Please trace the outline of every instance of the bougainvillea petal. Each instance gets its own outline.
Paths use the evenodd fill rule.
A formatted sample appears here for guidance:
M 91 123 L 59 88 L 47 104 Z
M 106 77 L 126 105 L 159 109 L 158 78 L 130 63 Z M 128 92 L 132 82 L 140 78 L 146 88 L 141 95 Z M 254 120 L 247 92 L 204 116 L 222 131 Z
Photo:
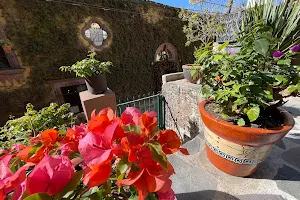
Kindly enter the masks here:
M 138 173 L 133 172 L 128 175 L 127 179 L 121 180 L 116 182 L 116 183 L 118 186 L 125 185 L 131 185 L 135 183 L 143 174 L 145 169 L 141 169 Z
M 111 164 L 109 163 L 107 164 L 102 164 L 92 165 L 91 167 L 87 167 L 84 171 L 84 174 L 83 183 L 89 187 L 87 188 L 91 188 L 95 186 L 98 186 L 106 182 L 109 178 L 111 174 L 112 170 Z
M 88 122 L 88 130 L 94 132 L 103 133 L 106 127 L 111 123 L 109 119 L 106 115 L 101 115 L 99 116 L 97 115 Z
M 108 108 L 102 109 L 99 113 L 98 115 L 100 116 L 101 115 L 106 115 L 110 121 L 114 120 L 116 118 L 115 113 L 109 106 Z
M 50 178 L 48 173 L 45 171 L 41 169 L 34 169 L 34 172 L 39 175 L 37 176 L 32 173 L 29 175 L 27 179 L 26 190 L 28 194 L 32 194 L 40 192 L 46 192 L 48 187 L 48 182 Z
M 32 147 L 30 146 L 29 146 L 25 148 L 19 152 L 16 156 L 22 160 L 26 162 L 27 162 L 29 153 Z
M 108 126 L 107 127 L 104 132 L 103 135 L 103 139 L 105 143 L 107 146 L 107 148 L 111 148 L 112 139 L 114 135 L 115 131 L 118 126 L 118 123 L 116 122 Z
M 156 117 L 152 117 L 148 112 L 146 112 L 140 117 L 139 122 L 139 124 L 141 129 L 145 134 L 145 135 L 149 137 L 154 129 L 155 128 L 157 127 L 157 119 Z
M 296 45 L 290 48 L 290 50 L 294 51 L 292 52 L 296 52 L 300 51 L 300 45 Z
M 112 157 L 112 148 L 107 146 L 107 141 L 103 141 L 103 135 L 96 134 L 89 132 L 84 138 L 79 141 L 79 144 L 78 149 L 84 160 L 88 165 L 93 164 L 97 164 L 109 161 Z
M 41 136 L 43 144 L 46 145 L 46 146 L 55 144 L 56 141 L 58 137 L 58 132 L 56 130 L 52 129 L 49 129 L 41 133 Z
M 142 115 L 141 111 L 139 109 L 132 107 L 127 107 L 125 111 L 123 112 L 121 117 L 122 121 L 124 124 L 125 125 L 130 124 L 134 124 L 138 125 L 140 116 Z
M 47 155 L 43 159 L 34 169 L 27 179 L 26 187 L 26 191 L 30 194 L 41 193 L 45 193 L 49 195 L 54 195 L 60 192 L 71 180 L 74 174 L 74 167 L 72 163 L 68 157 L 64 156 L 52 156 Z
M 185 148 L 179 148 L 180 152 L 185 155 L 190 155 L 187 149 Z
M 153 176 L 146 171 L 145 172 L 143 175 L 143 176 L 145 179 L 147 184 L 148 190 L 151 193 L 159 191 L 164 185 L 168 179 L 168 177 L 166 176 Z
M 163 152 L 166 154 L 172 154 L 178 151 L 181 145 L 181 142 L 176 132 L 172 130 L 165 130 L 160 132 L 158 140 L 159 142 L 162 146 Z
M 158 200 L 176 200 L 175 194 L 173 190 L 171 188 L 169 191 L 163 192 L 157 192 L 158 198 Z
M 280 51 L 277 51 L 273 53 L 273 57 L 278 58 L 282 57 L 284 54 L 284 53 Z
M 15 189 L 14 188 L 18 186 L 26 180 L 26 170 L 30 167 L 34 165 L 29 163 L 30 164 L 26 164 L 18 169 L 10 178 L 9 176 L 9 181 L 6 183 L 5 188 L 5 192 L 8 193 Z
M 11 200 L 21 200 L 26 188 L 26 181 L 23 182 L 14 189 L 14 192 L 11 198 Z
M 145 180 L 142 178 L 140 178 L 140 179 L 136 181 L 133 185 L 137 188 L 138 192 L 138 200 L 144 200 L 146 199 L 148 195 L 147 184 L 146 180 Z

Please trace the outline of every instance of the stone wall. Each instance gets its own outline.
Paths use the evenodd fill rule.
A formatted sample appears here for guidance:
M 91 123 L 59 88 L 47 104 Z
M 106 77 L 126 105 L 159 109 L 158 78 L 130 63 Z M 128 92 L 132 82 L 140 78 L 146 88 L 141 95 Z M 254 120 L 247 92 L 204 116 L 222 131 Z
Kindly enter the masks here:
M 184 24 L 178 16 L 180 10 L 152 2 L 117 0 L 75 0 L 77 4 L 70 4 L 63 1 L 17 0 L 0 0 L 0 20 L 7 37 L 13 45 L 13 50 L 16 54 L 21 68 L 25 68 L 24 77 L 19 78 L 15 75 L 5 83 L 0 83 L 0 127 L 8 120 L 10 115 L 18 117 L 24 114 L 26 104 L 31 102 L 38 110 L 54 101 L 60 103 L 63 96 L 57 97 L 58 84 L 52 84 L 63 81 L 60 85 L 69 84 L 76 75 L 69 73 L 64 73 L 59 70 L 60 66 L 72 64 L 86 57 L 87 52 L 95 48 L 85 37 L 86 26 L 92 19 L 104 28 L 111 37 L 108 36 L 107 48 L 101 50 L 97 47 L 98 53 L 97 58 L 102 61 L 112 61 L 114 65 L 107 76 L 108 86 L 115 92 L 118 99 L 125 99 L 155 91 L 161 76 L 153 65 L 155 54 L 161 44 L 170 43 L 176 47 L 178 60 L 184 63 L 193 63 L 194 46 L 185 47 L 186 35 L 181 31 Z M 0 78 L 3 74 L 1 69 Z M 7 72 L 4 77 L 7 79 Z
M 162 93 L 165 99 L 165 123 L 166 129 L 172 129 L 176 131 L 180 135 L 184 142 L 188 141 L 192 139 L 198 135 L 203 138 L 203 130 L 201 118 L 198 109 L 198 105 L 201 100 L 200 93 L 200 85 L 190 83 L 185 80 L 182 73 L 176 73 L 174 74 L 168 74 L 163 76 L 163 80 Z

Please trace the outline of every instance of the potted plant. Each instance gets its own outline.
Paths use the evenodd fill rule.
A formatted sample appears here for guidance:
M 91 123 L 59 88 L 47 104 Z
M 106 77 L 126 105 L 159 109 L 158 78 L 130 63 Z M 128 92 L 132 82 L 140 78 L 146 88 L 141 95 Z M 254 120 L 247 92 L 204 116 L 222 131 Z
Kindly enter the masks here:
M 202 49 L 204 49 L 215 39 L 216 35 L 224 31 L 224 24 L 220 20 L 220 13 L 211 14 L 209 10 L 205 9 L 201 12 L 197 13 L 188 11 L 182 9 L 179 16 L 184 22 L 188 22 L 188 24 L 183 27 L 183 32 L 186 34 L 187 40 L 186 46 L 189 46 L 193 42 L 201 42 L 200 48 L 196 49 L 194 55 L 196 59 Z M 199 78 L 201 65 L 196 62 L 193 64 L 187 64 L 182 66 L 184 76 L 186 80 L 192 83 L 196 83 Z M 202 1 L 198 1 L 200 8 L 203 4 Z M 215 9 L 214 7 L 210 9 Z
M 202 81 L 202 94 L 209 100 L 201 102 L 199 106 L 200 113 L 205 126 L 206 151 L 209 159 L 217 168 L 229 174 L 236 176 L 249 176 L 255 171 L 270 151 L 273 144 L 284 137 L 294 126 L 294 119 L 288 112 L 278 107 L 284 104 L 286 97 L 296 95 L 300 90 L 300 68 L 291 64 L 291 58 L 299 48 L 292 48 L 285 52 L 277 51 L 279 39 L 272 37 L 272 28 L 264 25 L 262 20 L 250 27 L 247 33 L 241 32 L 239 35 L 238 43 L 241 48 L 238 53 L 233 54 L 209 51 L 205 52 L 201 61 Z M 220 46 L 219 51 L 227 46 L 228 42 Z
M 157 119 L 154 112 L 142 114 L 137 108 L 127 108 L 120 118 L 115 116 L 111 108 L 103 109 L 99 114 L 93 113 L 90 121 L 85 125 L 75 126 L 64 132 L 59 132 L 54 129 L 49 129 L 42 132 L 37 136 L 31 139 L 29 145 L 25 146 L 16 144 L 10 149 L 1 151 L 0 163 L 2 172 L 0 180 L 5 183 L 0 186 L 2 198 L 34 200 L 87 199 L 121 199 L 125 200 L 134 199 L 142 200 L 147 199 L 174 200 L 175 196 L 171 186 L 170 176 L 174 173 L 174 169 L 168 160 L 166 155 L 180 151 L 188 155 L 187 150 L 180 148 L 181 142 L 176 133 L 171 130 L 159 130 L 157 126 Z
M 5 40 L 0 41 L 0 45 L 3 49 L 5 53 L 10 53 L 12 50 L 12 48 L 10 40 L 7 39 Z
M 109 66 L 110 68 L 112 66 L 112 62 L 102 62 L 98 61 L 95 57 L 97 53 L 92 53 L 87 56 L 89 57 L 77 62 L 71 66 L 64 66 L 60 67 L 60 70 L 65 72 L 67 71 L 76 73 L 76 76 L 85 78 L 85 81 L 89 92 L 93 94 L 97 94 L 105 92 L 107 89 L 107 83 L 105 73 L 110 71 L 109 70 Z

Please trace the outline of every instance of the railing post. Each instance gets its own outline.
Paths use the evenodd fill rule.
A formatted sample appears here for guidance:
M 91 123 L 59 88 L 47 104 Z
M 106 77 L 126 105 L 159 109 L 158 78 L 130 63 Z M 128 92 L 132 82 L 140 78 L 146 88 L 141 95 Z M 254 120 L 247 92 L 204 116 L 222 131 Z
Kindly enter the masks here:
M 158 119 L 159 127 L 160 129 L 164 129 L 165 128 L 164 125 L 164 118 L 163 103 L 163 97 L 160 93 L 158 96 Z

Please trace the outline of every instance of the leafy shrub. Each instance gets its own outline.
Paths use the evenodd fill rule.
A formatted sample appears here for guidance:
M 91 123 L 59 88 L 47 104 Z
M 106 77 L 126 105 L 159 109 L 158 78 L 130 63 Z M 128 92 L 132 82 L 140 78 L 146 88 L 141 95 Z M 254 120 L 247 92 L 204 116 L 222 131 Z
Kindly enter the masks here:
M 249 32 L 242 32 L 239 34 L 238 45 L 242 47 L 239 52 L 235 53 L 234 52 L 226 53 L 219 52 L 213 53 L 210 44 L 203 48 L 196 53 L 197 62 L 201 65 L 202 76 L 201 81 L 203 85 L 202 93 L 206 98 L 214 97 L 215 102 L 219 105 L 224 119 L 230 116 L 236 117 L 234 121 L 238 124 L 242 126 L 247 123 L 256 121 L 262 114 L 285 103 L 284 98 L 292 95 L 296 95 L 300 90 L 300 74 L 299 76 L 300 67 L 293 66 L 291 63 L 292 56 L 299 52 L 300 46 L 297 45 L 285 52 L 278 51 L 278 45 L 280 41 L 272 35 L 272 28 L 263 24 L 262 20 L 248 27 Z M 228 45 L 228 41 L 219 47 L 220 51 Z
M 34 110 L 34 106 L 31 104 L 27 104 L 26 109 L 26 113 L 22 117 L 14 119 L 9 120 L 4 126 L 0 128 L 0 141 L 1 139 L 0 146 L 2 148 L 9 148 L 12 144 L 19 143 L 27 143 L 28 137 L 36 136 L 41 132 L 47 129 L 52 128 L 56 128 L 59 130 L 64 130 L 70 125 L 74 124 L 74 118 L 73 113 L 69 112 L 70 104 L 64 104 L 59 106 L 55 103 L 51 103 L 49 107 L 46 107 L 38 111 Z
M 101 62 L 95 59 L 96 53 L 92 53 L 88 55 L 88 58 L 86 58 L 81 61 L 76 62 L 76 63 L 71 66 L 64 66 L 60 67 L 60 70 L 65 72 L 67 71 L 71 72 L 75 72 L 77 77 L 89 77 L 93 75 L 99 75 L 106 72 L 109 72 L 109 67 L 112 66 L 112 62 Z

